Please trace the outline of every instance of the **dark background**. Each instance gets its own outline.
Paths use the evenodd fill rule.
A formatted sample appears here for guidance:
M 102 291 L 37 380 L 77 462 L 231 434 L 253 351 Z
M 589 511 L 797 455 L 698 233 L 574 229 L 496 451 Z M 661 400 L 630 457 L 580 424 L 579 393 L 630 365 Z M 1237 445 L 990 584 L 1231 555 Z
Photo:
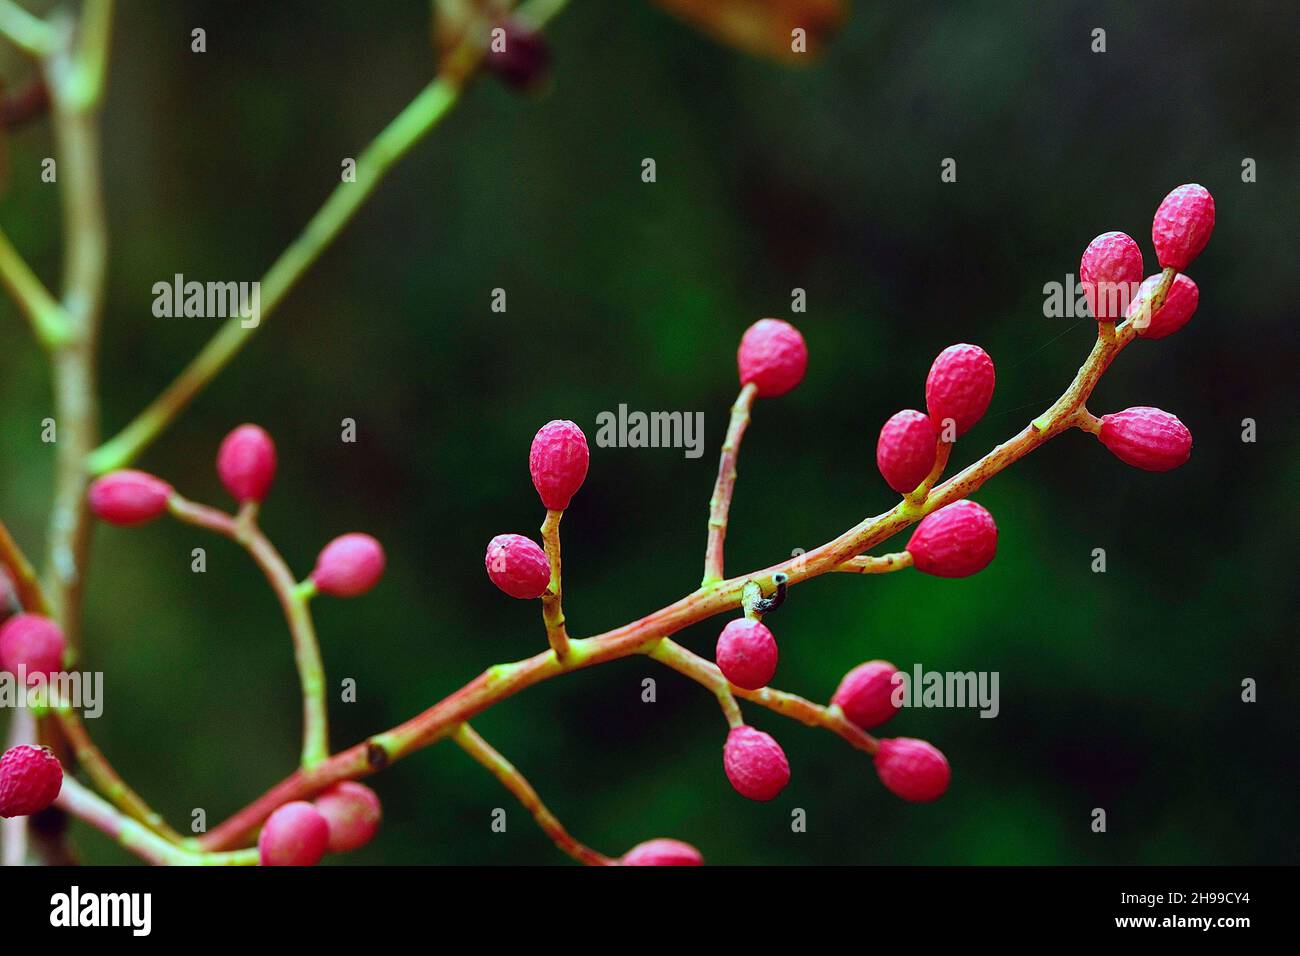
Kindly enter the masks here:
M 549 418 L 573 418 L 594 438 L 596 414 L 619 407 L 706 412 L 707 451 L 593 448 L 590 476 L 565 520 L 566 608 L 573 634 L 590 635 L 643 615 L 692 589 L 700 576 L 706 513 L 743 328 L 765 314 L 794 319 L 810 344 L 808 378 L 788 397 L 759 403 L 743 451 L 727 559 L 732 574 L 811 548 L 894 501 L 874 465 L 874 437 L 888 414 L 920 404 L 931 359 L 952 342 L 980 343 L 998 363 L 994 405 L 953 455 L 959 468 L 1016 431 L 1060 393 L 1091 346 L 1092 321 L 1043 317 L 1043 284 L 1064 281 L 1093 235 L 1118 228 L 1140 240 L 1151 272 L 1150 215 L 1172 186 L 1200 181 L 1214 193 L 1219 218 L 1210 246 L 1188 271 L 1202 289 L 1199 313 L 1179 335 L 1130 347 L 1089 403 L 1096 414 L 1147 403 L 1178 413 L 1196 438 L 1190 463 L 1164 476 L 1127 468 L 1082 432 L 1067 433 L 978 493 L 1000 525 L 999 558 L 974 579 L 824 577 L 799 587 L 771 624 L 782 646 L 777 685 L 824 701 L 848 668 L 874 656 L 930 669 L 999 671 L 1002 715 L 991 721 L 960 710 L 903 712 L 884 731 L 933 740 L 953 763 L 953 786 L 936 805 L 909 806 L 883 791 L 866 756 L 752 705 L 745 714 L 785 745 L 794 779 L 774 803 L 750 804 L 732 792 L 719 766 L 725 726 L 709 693 L 644 659 L 624 660 L 536 687 L 475 719 L 580 839 L 614 855 L 654 835 L 682 837 L 718 863 L 1296 863 L 1295 487 L 1297 116 L 1294 4 L 860 4 L 819 62 L 793 70 L 719 45 L 648 4 L 576 2 L 551 27 L 555 74 L 546 94 L 524 98 L 487 79 L 399 167 L 246 351 L 139 462 L 196 499 L 227 503 L 210 463 L 227 429 L 254 420 L 277 437 L 281 466 L 263 523 L 301 575 L 330 536 L 365 529 L 386 543 L 391 570 L 368 598 L 315 604 L 330 680 L 356 679 L 360 701 L 330 709 L 338 748 L 411 716 L 496 662 L 524 658 L 545 646 L 537 606 L 500 595 L 483 574 L 483 546 L 497 532 L 534 532 L 543 517 L 525 466 L 532 433 Z M 151 285 L 178 272 L 199 279 L 257 279 L 337 182 L 339 170 L 425 84 L 433 68 L 425 3 L 121 3 L 103 131 L 112 249 L 102 368 L 106 435 L 127 423 L 215 330 L 214 320 L 153 318 Z M 88 601 L 87 666 L 106 672 L 106 713 L 90 729 L 126 778 L 180 828 L 200 806 L 212 825 L 294 769 L 300 710 L 289 640 L 274 599 L 242 551 L 171 522 L 135 530 L 97 529 Z M 555 863 L 564 861 L 503 789 L 447 742 L 373 777 L 387 816 L 379 838 L 348 863 Z M 38 425 L 52 411 L 43 359 L 9 301 L 0 306 L 0 509 L 20 541 L 40 551 L 53 462 Z M 49 126 L 40 123 L 12 139 L 3 226 L 49 283 L 59 274 L 57 193 L 38 182 Z M 74 839 L 87 862 L 131 859 L 81 826 Z M 678 637 L 711 657 L 717 619 Z M 208 573 L 190 573 L 190 548 L 208 548 Z M 791 288 L 807 289 L 808 313 L 790 316 Z M 208 53 L 188 52 L 192 27 L 208 30 Z M 358 420 L 358 444 L 339 442 L 342 418 Z M 16 83 L 26 68 L 8 50 L 2 73 Z M 508 833 L 489 831 L 492 808 L 508 809 Z M 508 290 L 508 313 L 489 311 L 492 288 Z M 1108 53 L 1089 52 L 1092 28 L 1106 28 Z M 640 181 L 641 158 L 657 159 L 658 183 Z M 640 703 L 643 678 L 658 680 L 658 703 Z M 939 182 L 943 158 L 957 158 L 958 182 Z M 1259 703 L 1240 702 L 1245 677 L 1259 681 Z M 1107 810 L 1108 833 L 1090 832 L 1092 808 Z M 1241 182 L 1242 158 L 1258 161 L 1258 183 Z M 1258 421 L 1258 442 L 1241 442 L 1242 418 Z M 1108 573 L 1089 571 L 1096 547 L 1107 550 Z M 807 833 L 790 832 L 793 809 L 807 810 Z

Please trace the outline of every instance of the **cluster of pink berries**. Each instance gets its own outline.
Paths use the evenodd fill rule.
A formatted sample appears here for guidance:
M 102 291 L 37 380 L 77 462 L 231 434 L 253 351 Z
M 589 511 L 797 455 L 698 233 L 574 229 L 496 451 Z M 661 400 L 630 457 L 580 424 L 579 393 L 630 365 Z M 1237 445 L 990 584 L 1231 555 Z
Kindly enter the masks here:
M 1174 270 L 1163 301 L 1154 311 L 1151 302 L 1165 279 L 1159 272 L 1143 279 L 1143 255 L 1137 243 L 1123 232 L 1107 232 L 1097 237 L 1085 248 L 1080 265 L 1080 279 L 1095 318 L 1101 323 L 1115 323 L 1128 290 L 1136 288 L 1123 311 L 1139 336 L 1156 340 L 1177 332 L 1190 320 L 1200 300 L 1197 284 L 1182 272 L 1207 245 L 1215 223 L 1214 197 L 1200 184 L 1185 184 L 1171 191 L 1160 204 L 1153 219 L 1152 238 L 1161 270 Z M 1138 406 L 1101 417 L 1098 439 L 1124 463 L 1149 471 L 1165 472 L 1184 464 L 1190 456 L 1193 436 L 1178 418 L 1157 408 Z
M 356 850 L 370 842 L 380 826 L 382 814 L 379 798 L 368 786 L 352 781 L 343 781 L 320 793 L 312 802 L 296 801 L 282 805 L 266 820 L 258 839 L 259 859 L 263 866 L 313 866 L 327 853 L 338 853 Z
M 24 679 L 29 687 L 40 688 L 63 669 L 66 644 L 62 629 L 56 622 L 40 614 L 24 612 L 9 617 L 0 628 L 0 671 Z M 57 758 L 48 748 L 19 745 L 0 756 L 0 817 L 26 816 L 46 809 L 59 794 L 62 782 L 62 768 Z
M 589 467 L 590 453 L 584 433 L 574 422 L 555 419 L 543 426 L 533 439 L 529 457 L 529 468 L 534 486 L 548 512 L 563 512 L 584 482 Z M 546 594 L 552 583 L 550 562 L 543 548 L 530 538 L 517 534 L 500 534 L 489 542 L 485 556 L 485 566 L 490 580 L 509 596 L 520 599 L 536 599 Z
M 125 469 L 108 473 L 92 483 L 88 493 L 90 507 L 98 518 L 114 525 L 135 526 L 154 520 L 167 512 L 177 495 L 169 483 L 147 472 Z M 277 469 L 277 454 L 272 438 L 258 425 L 246 424 L 231 431 L 219 446 L 216 467 L 222 484 L 236 501 L 244 506 L 261 504 L 269 492 Z M 354 597 L 368 592 L 382 576 L 386 561 L 382 546 L 374 537 L 362 533 L 348 533 L 332 540 L 320 552 L 310 579 L 316 591 L 338 597 Z

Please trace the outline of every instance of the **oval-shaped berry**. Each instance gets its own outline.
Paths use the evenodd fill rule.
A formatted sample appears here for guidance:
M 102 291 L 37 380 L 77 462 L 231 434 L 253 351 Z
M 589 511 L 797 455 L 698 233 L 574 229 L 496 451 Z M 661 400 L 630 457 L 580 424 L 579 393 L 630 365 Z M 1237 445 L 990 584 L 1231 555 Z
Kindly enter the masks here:
M 567 508 L 573 496 L 584 482 L 589 466 L 589 449 L 584 433 L 575 423 L 565 420 L 554 420 L 544 425 L 537 433 L 530 448 L 529 465 L 533 483 L 545 507 L 550 510 L 563 510 Z
M 0 668 L 17 676 L 23 668 L 28 684 L 61 671 L 66 642 L 62 630 L 56 622 L 38 614 L 22 613 L 9 618 L 0 629 Z
M 501 590 L 512 597 L 520 599 L 533 599 L 543 596 L 550 584 L 551 573 L 548 559 L 542 547 L 527 537 L 516 534 L 502 534 L 493 538 L 488 545 L 485 557 L 485 567 L 492 582 Z
M 987 353 L 976 345 L 958 344 L 944 349 L 933 363 L 926 380 L 926 404 L 932 423 L 943 437 L 947 419 L 954 421 L 956 437 L 964 434 L 981 418 L 990 403 L 995 385 L 995 371 L 993 362 Z
M 307 801 L 295 801 L 283 805 L 273 812 L 264 825 L 258 840 L 260 864 L 264 866 L 312 866 L 318 863 L 327 850 L 330 834 L 329 826 L 324 816 Z
M 1190 320 L 1199 303 L 1199 290 L 1195 282 L 1184 274 L 1179 273 L 1173 280 L 1159 309 L 1152 315 L 1147 314 L 1148 304 L 1161 280 L 1160 273 L 1145 279 L 1127 313 L 1139 335 L 1151 339 L 1160 339 L 1176 332 Z
M 1081 260 L 1079 277 L 1089 306 L 1097 321 L 1113 321 L 1123 314 L 1133 295 L 1134 288 L 1143 278 L 1143 257 L 1138 243 L 1125 233 L 1112 231 L 1096 236 L 1085 249 Z
M 887 420 L 879 434 L 876 452 L 876 462 L 889 487 L 900 494 L 906 494 L 916 489 L 932 470 L 935 462 L 939 436 L 928 416 L 918 411 L 908 409 L 896 413 Z
M 767 801 L 776 797 L 790 781 L 790 768 L 783 750 L 772 736 L 743 724 L 731 730 L 724 747 L 724 770 L 733 788 L 743 796 L 756 801 Z
M 764 318 L 750 326 L 743 335 L 738 350 L 739 379 L 742 385 L 753 383 L 760 397 L 777 397 L 790 391 L 801 382 L 806 371 L 808 356 L 806 344 L 800 332 L 791 324 L 775 318 Z
M 629 866 L 702 866 L 705 860 L 699 850 L 687 843 L 672 838 L 660 838 L 640 843 L 622 856 L 620 863 Z
M 896 667 L 887 661 L 874 660 L 859 665 L 851 670 L 844 676 L 832 698 L 832 703 L 839 706 L 847 719 L 862 729 L 869 729 L 881 725 L 893 717 L 900 708 L 892 701 L 895 689 L 893 678 L 898 671 Z
M 915 529 L 906 547 L 913 559 L 913 567 L 924 573 L 947 578 L 958 578 L 973 575 L 987 566 L 996 555 L 997 529 L 993 517 L 986 509 L 972 501 L 962 500 L 939 509 L 922 520 Z
M 314 799 L 313 803 L 316 809 L 326 821 L 329 830 L 328 851 L 335 853 L 355 850 L 369 843 L 377 831 L 382 820 L 382 807 L 377 794 L 370 788 L 354 781 L 342 781 L 325 790 Z
M 715 660 L 724 677 L 731 683 L 744 689 L 755 690 L 767 685 L 774 676 L 778 661 L 778 646 L 770 630 L 758 620 L 738 619 L 728 622 L 717 639 Z
M 63 774 L 61 763 L 48 748 L 20 744 L 8 750 L 0 758 L 0 817 L 7 818 L 32 815 L 48 808 L 58 796 L 62 788 Z
M 276 473 L 277 457 L 274 442 L 266 431 L 254 424 L 244 424 L 231 431 L 223 441 L 218 451 L 217 470 L 224 487 L 239 502 L 255 501 L 260 502 L 265 499 Z
M 947 760 L 937 748 L 923 740 L 903 737 L 879 740 L 874 762 L 878 775 L 885 787 L 897 796 L 912 802 L 927 802 L 935 800 L 945 792 L 950 782 L 951 772 Z
M 1137 406 L 1102 417 L 1098 438 L 1114 455 L 1127 464 L 1147 471 L 1162 472 L 1179 467 L 1189 459 L 1192 445 L 1191 433 L 1176 416 L 1153 407 Z
M 1171 191 L 1160 204 L 1153 219 L 1152 237 L 1160 266 L 1181 271 L 1204 249 L 1212 233 L 1215 221 L 1215 204 L 1212 196 L 1206 188 L 1198 184 L 1184 184 Z
M 382 576 L 386 563 L 384 550 L 376 539 L 365 533 L 348 533 L 329 542 L 320 553 L 310 578 L 319 592 L 338 597 L 354 597 L 368 592 Z
M 137 470 L 124 469 L 107 474 L 95 480 L 89 487 L 88 499 L 92 512 L 100 519 L 115 525 L 130 526 L 142 524 L 161 516 L 167 509 L 167 501 L 173 493 L 173 487 L 156 476 Z

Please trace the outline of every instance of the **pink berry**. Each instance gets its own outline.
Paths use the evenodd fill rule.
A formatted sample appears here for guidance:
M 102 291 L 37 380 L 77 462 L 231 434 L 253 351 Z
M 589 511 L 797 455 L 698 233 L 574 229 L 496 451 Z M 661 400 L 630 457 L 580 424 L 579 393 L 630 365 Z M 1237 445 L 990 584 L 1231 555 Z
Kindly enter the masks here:
M 30 613 L 22 613 L 9 618 L 0 629 L 0 668 L 16 675 L 25 667 L 28 684 L 61 671 L 65 648 L 65 639 L 59 625 L 44 616 Z
M 716 662 L 723 675 L 730 683 L 745 689 L 754 690 L 766 686 L 771 680 L 778 664 L 778 649 L 776 641 L 768 628 L 756 620 L 739 619 L 728 622 L 719 636 L 716 647 Z
M 220 446 L 217 459 L 217 468 L 221 481 L 229 493 L 240 503 L 251 501 L 260 502 L 264 500 L 275 476 L 277 461 L 276 449 L 271 437 L 258 425 L 244 424 L 230 432 Z
M 939 509 L 922 520 L 915 529 L 906 547 L 913 559 L 914 568 L 924 573 L 947 578 L 958 578 L 973 575 L 987 566 L 996 555 L 997 529 L 992 515 L 980 505 L 968 500 L 961 500 Z
M 589 450 L 584 433 L 575 423 L 565 420 L 554 420 L 544 425 L 537 433 L 530 448 L 529 465 L 533 483 L 545 507 L 551 510 L 563 510 L 567 508 L 573 496 L 583 484 L 589 467 Z
M 49 807 L 58 796 L 62 786 L 63 774 L 60 762 L 48 748 L 28 745 L 19 745 L 5 752 L 0 758 L 0 817 L 6 818 L 31 815 Z
M 330 828 L 324 816 L 308 802 L 296 801 L 285 804 L 272 813 L 264 825 L 258 840 L 260 863 L 264 866 L 312 866 L 318 863 L 326 852 L 330 837 Z
M 329 828 L 328 850 L 335 853 L 355 850 L 369 843 L 379 828 L 382 815 L 381 803 L 376 793 L 365 785 L 352 781 L 343 781 L 331 787 L 317 796 L 313 802 L 316 809 L 325 819 Z
M 839 706 L 847 719 L 862 729 L 868 729 L 881 725 L 893 717 L 900 708 L 893 702 L 895 666 L 886 661 L 874 660 L 855 667 L 844 676 L 832 698 L 832 703 Z
M 362 533 L 350 533 L 341 536 L 328 543 L 319 554 L 311 579 L 319 592 L 339 597 L 353 597 L 366 593 L 376 584 L 384 572 L 386 561 L 383 548 L 374 537 Z
M 921 412 L 909 409 L 895 413 L 882 427 L 877 441 L 876 459 L 879 470 L 889 486 L 901 495 L 914 491 L 933 469 L 937 451 L 938 435 L 929 417 Z
M 100 477 L 89 486 L 88 499 L 92 512 L 100 519 L 119 526 L 130 526 L 142 524 L 157 518 L 167 510 L 167 503 L 173 492 L 172 486 L 151 474 L 135 470 L 119 470 Z
M 1192 435 L 1176 416 L 1153 407 L 1139 406 L 1101 417 L 1099 440 L 1124 463 L 1147 471 L 1162 472 L 1179 467 L 1189 459 L 1192 445 Z
M 503 534 L 495 537 L 489 543 L 485 557 L 485 564 L 489 577 L 498 588 L 510 596 L 519 599 L 533 599 L 543 596 L 550 584 L 551 573 L 548 559 L 543 549 L 531 539 L 517 534 Z
M 955 432 L 958 437 L 968 431 L 984 414 L 991 400 L 995 384 L 994 364 L 986 352 L 977 346 L 966 344 L 958 344 L 947 348 L 934 360 L 926 381 L 926 403 L 931 420 L 942 436 L 949 418 L 955 423 Z
M 771 736 L 746 725 L 731 729 L 724 748 L 724 770 L 733 788 L 743 796 L 756 801 L 767 801 L 776 797 L 790 781 L 790 768 L 783 750 Z
M 700 866 L 704 864 L 703 856 L 698 849 L 684 842 L 668 838 L 660 838 L 641 843 L 629 850 L 621 859 L 621 864 L 629 866 Z
M 1079 274 L 1089 306 L 1095 318 L 1101 321 L 1114 321 L 1122 312 L 1129 300 L 1134 285 L 1143 279 L 1143 257 L 1139 246 L 1130 236 L 1121 232 L 1107 232 L 1094 238 L 1083 253 Z
M 1199 184 L 1184 184 L 1171 191 L 1160 204 L 1153 219 L 1152 237 L 1160 266 L 1183 271 L 1205 247 L 1213 230 L 1215 219 L 1215 203 L 1209 191 Z
M 1128 311 L 1128 315 L 1133 321 L 1139 335 L 1149 339 L 1160 339 L 1176 332 L 1190 320 L 1199 303 L 1199 290 L 1195 282 L 1187 276 L 1180 273 L 1174 279 L 1160 308 L 1151 316 L 1145 314 L 1147 303 L 1160 283 L 1161 277 L 1158 273 L 1144 280 Z
M 800 332 L 791 324 L 775 318 L 764 318 L 750 326 L 743 335 L 738 351 L 739 378 L 742 385 L 754 383 L 759 397 L 777 397 L 790 391 L 802 381 L 806 370 L 808 355 L 806 345 Z
M 951 772 L 947 760 L 939 750 L 927 742 L 912 738 L 880 739 L 874 760 L 878 775 L 886 788 L 903 799 L 914 802 L 927 802 L 935 800 L 945 792 L 950 782 Z

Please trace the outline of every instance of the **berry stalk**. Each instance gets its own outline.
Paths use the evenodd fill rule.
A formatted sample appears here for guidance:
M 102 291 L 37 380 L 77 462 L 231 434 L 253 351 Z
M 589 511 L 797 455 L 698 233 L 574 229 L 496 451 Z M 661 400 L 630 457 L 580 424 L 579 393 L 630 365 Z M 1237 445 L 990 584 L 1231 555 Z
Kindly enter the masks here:
M 546 835 L 565 853 L 580 863 L 601 866 L 616 865 L 617 861 L 589 848 L 571 836 L 561 823 L 545 805 L 527 779 L 503 756 L 466 723 L 461 723 L 451 736 L 461 748 L 494 776 L 523 805 Z
M 558 659 L 563 660 L 569 652 L 569 641 L 562 604 L 562 574 L 560 533 L 560 524 L 564 511 L 559 509 L 548 509 L 541 531 L 544 549 L 550 568 L 550 580 L 547 590 L 542 596 L 543 618 L 549 642 Z
M 724 550 L 730 504 L 737 476 L 736 466 L 740 445 L 749 422 L 753 403 L 758 394 L 758 386 L 752 381 L 743 385 L 731 410 L 728 428 L 721 450 L 717 477 L 711 498 L 704 572 L 701 586 L 708 586 L 721 580 L 724 575 Z

